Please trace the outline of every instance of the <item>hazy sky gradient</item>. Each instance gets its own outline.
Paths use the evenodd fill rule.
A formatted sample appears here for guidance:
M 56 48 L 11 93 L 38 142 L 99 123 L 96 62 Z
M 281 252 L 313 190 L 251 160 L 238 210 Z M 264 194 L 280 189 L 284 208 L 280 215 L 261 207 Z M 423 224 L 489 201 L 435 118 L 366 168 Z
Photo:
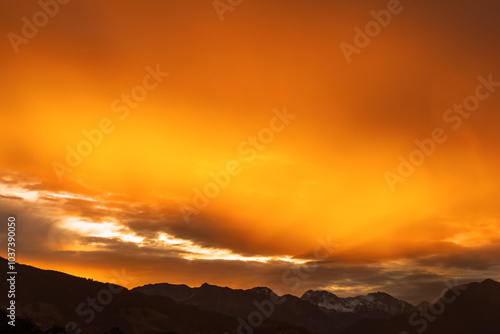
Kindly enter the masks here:
M 0 4 L 2 113 L 0 200 L 1 220 L 15 214 L 19 225 L 19 262 L 110 281 L 113 269 L 124 269 L 134 277 L 128 287 L 154 282 L 226 285 L 237 288 L 264 286 L 299 295 L 307 289 L 329 289 L 342 296 L 382 290 L 413 302 L 436 297 L 450 278 L 465 282 L 487 278 L 499 279 L 500 209 L 499 146 L 500 86 L 455 131 L 443 117 L 447 110 L 475 93 L 479 76 L 500 82 L 498 1 L 402 1 L 403 10 L 348 64 L 339 46 L 342 41 L 354 45 L 355 28 L 373 20 L 369 11 L 387 9 L 387 1 L 244 1 L 220 19 L 211 1 L 149 1 L 69 2 L 16 53 L 7 37 L 10 31 L 20 35 L 24 17 L 31 19 L 40 8 L 37 3 L 4 2 Z M 74 148 L 85 138 L 81 131 L 97 128 L 103 118 L 111 119 L 115 127 L 61 183 L 51 167 L 54 161 L 65 163 L 67 146 Z M 442 128 L 447 137 L 415 172 L 392 191 L 383 173 L 397 173 L 400 155 L 406 158 L 417 148 L 415 141 L 430 138 L 435 128 Z M 202 190 L 211 179 L 210 173 L 221 171 L 233 159 L 244 167 L 223 190 L 186 224 L 178 207 L 191 206 L 195 188 Z M 142 83 L 148 67 L 157 68 L 170 74 L 123 120 L 113 110 L 112 103 Z M 251 136 L 256 136 L 283 109 L 296 116 L 253 158 L 238 149 Z M 315 263 L 314 252 L 321 238 L 336 245 L 333 253 L 295 287 L 283 276 L 294 263 Z

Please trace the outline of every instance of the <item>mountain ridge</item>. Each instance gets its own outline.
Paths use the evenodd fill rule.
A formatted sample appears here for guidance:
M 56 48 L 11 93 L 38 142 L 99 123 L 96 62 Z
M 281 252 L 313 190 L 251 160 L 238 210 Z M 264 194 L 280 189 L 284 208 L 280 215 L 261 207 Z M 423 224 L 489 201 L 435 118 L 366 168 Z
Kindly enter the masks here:
M 500 311 L 500 283 L 491 279 L 485 280 L 452 287 L 445 292 L 440 299 L 432 303 L 420 303 L 418 309 L 409 314 L 397 316 L 390 319 L 364 319 L 348 327 L 342 334 L 363 334 L 367 333 L 376 334 L 415 334 L 419 333 L 434 334 L 495 334 L 500 333 L 500 319 L 498 315 Z
M 304 298 L 309 294 L 317 293 L 313 290 L 309 290 L 300 298 L 290 294 L 279 296 L 267 287 L 256 287 L 248 289 L 234 289 L 227 287 L 221 287 L 204 283 L 198 287 L 190 288 L 185 286 L 166 283 L 156 283 L 134 288 L 132 291 L 137 291 L 149 295 L 159 295 L 169 297 L 179 303 L 187 305 L 193 305 L 206 310 L 213 310 L 219 313 L 242 318 L 255 311 L 255 303 L 261 303 L 266 300 L 283 299 L 283 304 L 275 305 L 274 313 L 269 316 L 271 320 L 286 322 L 313 332 L 324 334 L 338 333 L 352 324 L 366 317 L 372 317 L 378 319 L 386 319 L 409 311 L 414 308 L 410 304 L 399 300 L 385 293 L 374 293 L 360 298 L 373 299 L 373 303 L 360 303 L 356 309 L 345 311 L 341 307 L 327 308 L 313 299 Z M 340 298 L 326 291 L 320 292 L 320 294 L 330 294 L 336 298 L 341 305 L 344 300 L 349 302 L 359 297 Z
M 68 328 L 75 333 L 105 333 L 112 332 L 127 334 L 158 334 L 162 333 L 179 334 L 195 334 L 199 333 L 216 334 L 225 333 L 236 334 L 240 324 L 236 318 L 210 311 L 200 309 L 194 306 L 180 304 L 167 297 L 161 296 L 147 296 L 114 284 L 98 282 L 91 279 L 78 277 L 61 272 L 41 269 L 31 266 L 16 263 L 16 318 L 21 321 L 29 318 L 29 322 L 38 329 L 36 333 L 66 333 Z M 280 332 L 291 334 L 313 334 L 309 331 L 284 323 L 263 319 L 253 333 L 270 334 Z M 12 333 L 12 328 L 7 323 L 8 317 L 1 317 L 0 324 L 0 333 Z M 0 307 L 2 315 L 8 307 L 7 299 L 1 298 Z M 8 282 L 3 279 L 0 283 L 1 291 L 8 291 Z M 7 260 L 0 256 L 0 266 L 7 267 Z
M 363 310 L 368 311 L 384 311 L 391 316 L 402 314 L 411 311 L 414 307 L 414 306 L 404 301 L 397 299 L 390 295 L 384 292 L 376 292 L 365 295 L 360 295 L 353 297 L 342 298 L 328 291 L 322 290 L 307 290 L 301 297 L 301 298 L 321 307 L 328 310 L 334 310 L 341 312 L 355 313 Z
M 216 333 L 295 334 L 399 334 L 403 331 L 412 334 L 425 330 L 429 334 L 463 334 L 467 333 L 496 334 L 500 332 L 500 283 L 491 279 L 453 287 L 446 291 L 437 303 L 420 303 L 416 308 L 382 291 L 354 297 L 341 298 L 326 290 L 308 290 L 300 298 L 289 294 L 280 297 L 269 288 L 260 286 L 244 290 L 218 286 L 205 283 L 195 289 L 183 284 L 156 283 L 130 289 L 115 284 L 98 282 L 88 278 L 74 276 L 60 271 L 40 269 L 30 265 L 15 264 L 18 272 L 16 290 L 17 314 L 22 324 L 30 323 L 29 317 L 40 330 L 36 333 L 48 333 L 50 326 L 60 329 L 72 322 L 85 333 L 104 333 L 120 327 L 123 334 L 156 334 L 168 332 L 172 334 Z M 402 307 L 373 313 L 381 301 L 385 305 Z M 91 311 L 89 299 L 99 303 L 102 310 Z M 349 301 L 349 307 L 340 312 L 337 306 Z M 1 317 L 0 332 L 6 327 L 5 317 Z M 0 288 L 7 290 L 7 280 L 0 282 Z M 7 265 L 7 260 L 0 256 L 0 265 Z M 0 299 L 0 310 L 8 305 Z M 102 298 L 106 295 L 111 296 L 109 302 Z M 438 313 L 441 307 L 444 312 Z

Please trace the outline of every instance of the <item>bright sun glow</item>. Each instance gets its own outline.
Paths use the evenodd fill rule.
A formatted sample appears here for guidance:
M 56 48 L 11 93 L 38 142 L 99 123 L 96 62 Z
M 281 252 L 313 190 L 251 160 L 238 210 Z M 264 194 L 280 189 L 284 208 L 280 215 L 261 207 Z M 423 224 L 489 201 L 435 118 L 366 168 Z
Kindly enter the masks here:
M 134 233 L 129 231 L 127 227 L 121 226 L 116 222 L 105 222 L 97 223 L 85 221 L 79 218 L 69 217 L 63 223 L 62 227 L 79 233 L 85 236 L 105 238 L 117 238 L 123 241 L 127 242 L 131 242 L 139 244 L 143 242 L 144 238 L 143 237 L 139 237 Z
M 194 244 L 191 240 L 178 239 L 164 233 L 161 233 L 157 240 L 162 242 L 164 247 L 181 251 L 187 252 L 181 255 L 184 258 L 190 260 L 219 260 L 242 261 L 246 262 L 251 261 L 265 263 L 273 261 L 278 261 L 298 264 L 302 264 L 308 261 L 300 259 L 295 259 L 289 256 L 280 257 L 280 256 L 267 257 L 257 256 L 244 256 L 234 253 L 227 249 L 211 248 L 204 247 Z

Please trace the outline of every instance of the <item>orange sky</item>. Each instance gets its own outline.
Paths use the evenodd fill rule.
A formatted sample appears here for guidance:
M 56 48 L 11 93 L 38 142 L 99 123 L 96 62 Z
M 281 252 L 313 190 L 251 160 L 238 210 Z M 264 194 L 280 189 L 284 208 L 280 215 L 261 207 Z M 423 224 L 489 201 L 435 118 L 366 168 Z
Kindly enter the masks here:
M 200 284 L 204 282 L 241 288 L 264 285 L 297 295 L 309 288 L 325 288 L 344 296 L 382 290 L 414 302 L 417 290 L 425 290 L 428 297 L 440 292 L 445 279 L 477 280 L 488 277 L 499 280 L 499 153 L 500 89 L 483 81 L 500 82 L 498 5 L 494 0 L 474 4 L 458 1 L 401 1 L 399 14 L 392 14 L 391 22 L 347 61 L 340 47 L 342 42 L 355 46 L 355 26 L 363 28 L 373 19 L 371 11 L 387 10 L 387 1 L 246 1 L 219 16 L 211 1 L 150 1 L 142 2 L 92 1 L 63 3 L 32 38 L 23 37 L 24 16 L 30 23 L 41 9 L 39 3 L 2 3 L 0 30 L 5 37 L 1 43 L 2 139 L 0 143 L 0 217 L 16 216 L 19 222 L 18 261 L 102 280 L 113 280 L 112 270 L 124 268 L 134 276 L 127 287 L 153 282 Z M 397 174 L 400 156 L 407 160 L 418 147 L 415 141 L 430 139 L 437 128 L 447 137 L 404 182 L 389 184 L 386 172 Z M 334 244 L 328 258 L 295 289 L 282 275 L 292 266 L 315 264 L 314 250 L 321 244 L 320 239 Z M 83 132 L 99 128 L 104 121 L 108 130 L 74 167 L 67 164 L 67 150 L 89 149 Z M 203 208 L 195 206 L 197 190 L 214 189 L 212 174 L 222 172 L 230 181 L 214 193 Z M 446 111 L 476 95 L 478 90 L 487 96 L 467 118 Z M 67 165 L 65 173 L 54 171 L 54 164 Z M 121 100 L 146 93 L 144 100 Z M 11 34 L 27 39 L 17 45 Z M 232 175 L 226 172 L 228 163 L 233 166 Z M 278 118 L 286 112 L 290 118 Z

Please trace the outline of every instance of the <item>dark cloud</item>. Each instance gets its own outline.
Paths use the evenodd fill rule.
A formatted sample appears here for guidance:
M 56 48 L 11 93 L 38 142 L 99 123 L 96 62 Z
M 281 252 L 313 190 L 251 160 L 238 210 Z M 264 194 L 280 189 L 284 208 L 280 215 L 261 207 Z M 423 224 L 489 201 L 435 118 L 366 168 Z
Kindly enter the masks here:
M 418 259 L 417 261 L 420 265 L 447 268 L 452 268 L 471 269 L 479 271 L 485 271 L 495 267 L 500 266 L 500 259 L 497 255 L 500 251 L 500 245 L 497 240 L 497 243 L 493 245 L 463 248 L 458 252 L 445 253 L 441 254 L 436 254 Z

